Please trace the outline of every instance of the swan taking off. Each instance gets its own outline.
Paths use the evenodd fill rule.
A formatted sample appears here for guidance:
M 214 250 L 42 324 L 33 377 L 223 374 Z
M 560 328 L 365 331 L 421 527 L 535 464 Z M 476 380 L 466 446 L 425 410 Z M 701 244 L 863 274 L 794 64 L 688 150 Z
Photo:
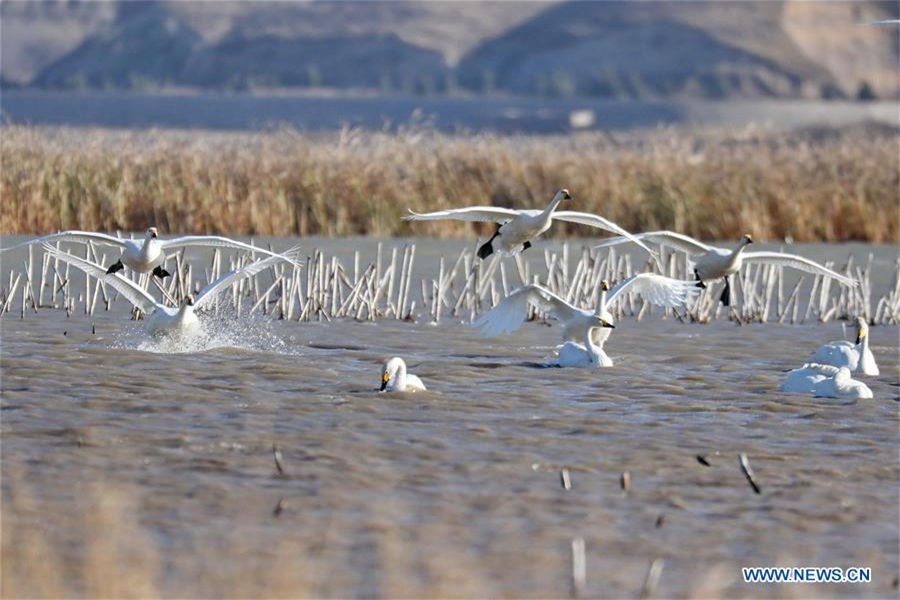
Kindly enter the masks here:
M 105 270 L 108 274 L 122 270 L 126 266 L 140 273 L 152 272 L 156 277 L 163 278 L 171 275 L 163 267 L 167 257 L 166 251 L 177 247 L 192 246 L 223 247 L 255 252 L 272 257 L 278 257 L 278 254 L 242 242 L 219 236 L 187 236 L 165 240 L 159 240 L 157 227 L 146 229 L 144 241 L 122 239 L 100 233 L 80 231 L 66 231 L 41 237 L 0 250 L 2 252 L 39 242 L 44 243 L 55 241 L 87 243 L 91 242 L 122 248 L 122 253 L 118 261 Z M 302 265 L 294 263 L 298 267 Z
M 561 189 L 555 195 L 548 206 L 543 210 L 532 209 L 522 210 L 489 206 L 479 206 L 445 210 L 420 214 L 412 211 L 402 220 L 413 221 L 427 221 L 447 219 L 474 222 L 494 222 L 500 224 L 493 236 L 478 249 L 478 258 L 485 259 L 495 251 L 505 255 L 512 255 L 528 249 L 532 241 L 549 229 L 553 220 L 567 221 L 598 228 L 615 233 L 639 245 L 656 258 L 655 253 L 637 238 L 614 223 L 602 217 L 588 213 L 568 211 L 555 211 L 562 200 L 571 200 L 572 197 L 567 189 Z
M 869 346 L 868 325 L 864 318 L 857 317 L 857 335 L 855 344 L 845 340 L 830 342 L 818 348 L 808 360 L 811 362 L 820 363 L 837 367 L 846 367 L 852 372 L 858 372 L 870 376 L 877 376 L 880 372 Z
M 407 372 L 407 368 L 403 359 L 399 357 L 393 357 L 385 362 L 382 368 L 382 378 L 380 391 L 396 391 L 400 392 L 411 391 L 425 391 L 426 387 L 418 376 Z
M 681 250 L 689 255 L 695 267 L 695 276 L 702 282 L 724 278 L 725 286 L 721 295 L 721 301 L 726 306 L 730 306 L 730 290 L 729 277 L 739 271 L 745 262 L 775 264 L 835 279 L 843 285 L 851 287 L 856 286 L 857 282 L 809 259 L 796 255 L 770 251 L 744 252 L 745 247 L 754 242 L 749 234 L 745 235 L 734 249 L 713 247 L 688 236 L 670 231 L 656 231 L 636 234 L 632 237 Z M 604 247 L 633 241 L 627 237 L 620 236 L 600 243 L 595 248 Z
M 870 388 L 864 383 L 860 381 L 852 379 L 850 371 L 847 367 L 841 367 L 833 376 L 825 378 L 815 383 L 813 391 L 816 397 L 858 399 L 864 399 L 873 398 L 873 394 Z
M 481 316 L 475 323 L 481 334 L 490 337 L 513 332 L 523 324 L 527 315 L 527 306 L 531 305 L 561 321 L 563 344 L 559 351 L 558 366 L 612 366 L 612 361 L 604 352 L 602 346 L 608 336 L 597 332 L 601 328 L 614 329 L 613 318 L 607 307 L 621 294 L 629 290 L 639 294 L 646 300 L 660 306 L 671 307 L 682 305 L 699 291 L 696 282 L 677 280 L 651 273 L 640 273 L 632 276 L 618 283 L 609 293 L 602 296 L 598 312 L 575 307 L 562 298 L 537 284 L 527 285 L 513 292 L 487 313 Z
M 242 279 L 259 273 L 282 260 L 295 263 L 299 254 L 299 246 L 292 248 L 281 255 L 276 255 L 225 273 L 202 289 L 196 296 L 187 295 L 179 308 L 168 307 L 159 303 L 144 289 L 134 282 L 115 273 L 108 273 L 105 268 L 85 259 L 68 254 L 44 242 L 43 247 L 51 256 L 75 267 L 111 286 L 147 316 L 147 331 L 152 335 L 173 333 L 178 334 L 192 334 L 200 331 L 200 323 L 194 311 L 210 305 L 217 295 L 232 284 Z

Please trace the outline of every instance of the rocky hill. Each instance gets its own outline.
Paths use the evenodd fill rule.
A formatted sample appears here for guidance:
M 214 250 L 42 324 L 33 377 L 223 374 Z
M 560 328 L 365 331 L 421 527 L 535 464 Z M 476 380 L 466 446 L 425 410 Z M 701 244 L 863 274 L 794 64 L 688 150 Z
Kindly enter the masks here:
M 896 2 L 359 2 L 74 2 L 23 2 L 7 0 L 0 5 L 0 70 L 4 84 L 67 89 L 154 89 L 173 86 L 231 90 L 269 88 L 330 88 L 412 93 L 464 91 L 568 96 L 581 95 L 623 98 L 898 97 L 898 27 L 869 27 L 859 23 L 898 16 Z

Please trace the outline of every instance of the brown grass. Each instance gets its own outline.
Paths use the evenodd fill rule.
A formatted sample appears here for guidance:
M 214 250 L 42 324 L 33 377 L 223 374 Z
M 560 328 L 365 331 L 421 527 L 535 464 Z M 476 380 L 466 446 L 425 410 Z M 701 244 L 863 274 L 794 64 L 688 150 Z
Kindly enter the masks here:
M 897 132 L 862 128 L 817 134 L 782 134 L 764 130 L 685 132 L 666 130 L 614 135 L 594 133 L 549 137 L 526 136 L 452 135 L 413 130 L 392 134 L 349 131 L 317 135 L 284 130 L 262 133 L 222 133 L 175 131 L 132 132 L 3 126 L 0 174 L 0 231 L 7 233 L 43 233 L 59 229 L 140 230 L 155 224 L 168 233 L 191 232 L 266 235 L 424 235 L 444 237 L 470 235 L 473 227 L 486 232 L 490 227 L 447 222 L 411 224 L 399 220 L 407 207 L 421 211 L 483 203 L 519 207 L 543 207 L 559 187 L 569 187 L 576 199 L 566 208 L 600 213 L 634 232 L 668 227 L 703 239 L 732 239 L 749 232 L 762 239 L 892 242 L 899 241 Z M 556 225 L 553 235 L 591 234 L 581 227 Z

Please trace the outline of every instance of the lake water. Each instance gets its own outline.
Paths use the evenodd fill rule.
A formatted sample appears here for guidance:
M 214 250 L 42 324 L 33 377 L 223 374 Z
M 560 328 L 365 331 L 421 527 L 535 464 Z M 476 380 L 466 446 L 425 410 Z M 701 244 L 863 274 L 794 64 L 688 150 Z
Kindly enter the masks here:
M 786 370 L 798 366 L 819 344 L 846 336 L 841 323 L 738 326 L 723 319 L 704 326 L 654 318 L 621 320 L 605 346 L 616 366 L 605 369 L 555 369 L 541 366 L 557 341 L 557 328 L 533 321 L 511 336 L 484 341 L 470 327 L 445 319 L 439 326 L 394 321 L 297 323 L 245 317 L 227 326 L 231 344 L 190 354 L 153 352 L 120 301 L 113 310 L 89 317 L 46 308 L 21 320 L 15 310 L 0 319 L 2 409 L 3 595 L 421 597 L 565 597 L 571 593 L 571 542 L 583 537 L 586 553 L 586 596 L 638 597 L 651 560 L 663 559 L 656 597 L 894 597 L 898 570 L 898 327 L 871 327 L 871 344 L 882 375 L 865 379 L 876 398 L 843 402 L 777 392 Z M 744 584 L 742 566 L 871 566 L 873 583 L 783 586 Z M 402 355 L 430 389 L 417 394 L 378 394 L 381 361 Z M 814 251 L 824 256 L 873 250 L 882 288 L 892 285 L 896 247 L 818 245 Z M 462 242 L 419 242 L 421 269 L 442 253 L 455 255 Z M 346 253 L 374 248 L 375 240 L 316 240 L 304 243 Z M 738 467 L 738 455 L 746 452 L 762 494 L 754 494 Z M 5 255 L 0 277 L 21 264 L 22 254 Z M 273 443 L 281 450 L 284 475 L 274 468 Z M 560 485 L 562 467 L 570 469 L 571 490 Z M 631 476 L 627 493 L 619 485 L 624 470 Z
M 287 125 L 309 131 L 333 130 L 345 126 L 392 130 L 404 125 L 431 126 L 443 131 L 472 130 L 505 133 L 563 133 L 575 129 L 628 129 L 672 125 L 719 127 L 742 127 L 752 123 L 787 129 L 822 125 L 835 126 L 863 122 L 876 122 L 895 127 L 897 123 L 897 104 L 892 102 L 867 103 L 775 100 L 717 102 L 713 101 L 627 101 L 586 98 L 480 97 L 402 96 L 320 96 L 224 94 L 150 94 L 119 92 L 52 92 L 37 90 L 4 90 L 0 99 L 0 118 L 18 124 L 145 128 L 150 127 L 186 129 L 255 130 Z

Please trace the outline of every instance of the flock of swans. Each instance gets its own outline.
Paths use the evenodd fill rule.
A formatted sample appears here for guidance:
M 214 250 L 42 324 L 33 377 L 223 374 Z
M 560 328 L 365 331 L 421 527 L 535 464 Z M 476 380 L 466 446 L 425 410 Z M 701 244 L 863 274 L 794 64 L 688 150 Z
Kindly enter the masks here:
M 660 307 L 677 308 L 694 298 L 708 282 L 725 281 L 719 300 L 728 307 L 731 301 L 729 279 L 747 262 L 776 264 L 828 277 L 846 286 L 856 286 L 857 282 L 802 256 L 778 252 L 749 252 L 744 249 L 754 241 L 746 234 L 734 249 L 713 247 L 671 230 L 632 234 L 605 218 L 587 213 L 556 210 L 561 202 L 573 199 L 568 190 L 560 189 L 544 210 L 516 210 L 486 205 L 424 213 L 411 212 L 403 218 L 410 221 L 451 220 L 493 222 L 499 224 L 495 232 L 476 252 L 482 260 L 495 253 L 506 256 L 523 252 L 557 220 L 596 227 L 619 235 L 595 247 L 604 247 L 625 243 L 638 244 L 656 261 L 659 253 L 646 244 L 671 247 L 687 253 L 693 264 L 694 280 L 680 280 L 649 272 L 636 274 L 617 283 L 611 290 L 608 281 L 601 282 L 596 311 L 579 308 L 539 284 L 526 285 L 514 291 L 473 324 L 483 336 L 494 337 L 514 332 L 528 319 L 530 307 L 560 321 L 561 342 L 550 365 L 561 367 L 611 367 L 613 362 L 603 349 L 615 324 L 608 306 L 627 290 Z M 202 329 L 202 322 L 195 311 L 211 307 L 217 295 L 242 279 L 258 274 L 281 260 L 300 267 L 298 246 L 279 254 L 220 236 L 189 236 L 160 241 L 156 227 L 147 228 L 143 241 L 128 240 L 94 232 L 66 231 L 33 239 L 1 251 L 38 243 L 53 257 L 78 269 L 112 287 L 147 316 L 147 330 L 150 335 L 191 336 Z M 780 390 L 791 393 L 809 393 L 824 397 L 849 398 L 872 398 L 872 392 L 864 383 L 851 379 L 851 372 L 878 376 L 878 368 L 868 345 L 868 326 L 864 319 L 858 319 L 856 344 L 845 341 L 832 342 L 818 349 L 801 368 L 789 372 Z M 267 256 L 221 275 L 195 294 L 186 294 L 179 308 L 166 305 L 156 300 L 145 288 L 118 273 L 125 268 L 162 279 L 171 275 L 164 269 L 168 249 L 192 246 L 222 247 L 257 253 Z M 410 373 L 401 357 L 393 357 L 382 365 L 381 391 L 414 391 L 427 389 L 420 378 Z M 116 262 L 107 268 L 63 251 L 49 242 L 97 243 L 121 248 L 122 254 Z

